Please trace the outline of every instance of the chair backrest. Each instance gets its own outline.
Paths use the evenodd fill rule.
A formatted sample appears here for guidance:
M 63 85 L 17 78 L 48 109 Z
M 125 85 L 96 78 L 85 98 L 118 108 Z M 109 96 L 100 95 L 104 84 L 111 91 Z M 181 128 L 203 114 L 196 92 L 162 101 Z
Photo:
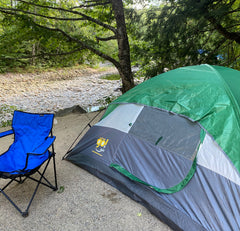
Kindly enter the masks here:
M 27 152 L 32 151 L 44 142 L 44 141 L 49 135 L 52 129 L 53 124 L 54 114 L 40 114 L 28 113 L 19 111 L 15 111 L 14 114 L 12 123 L 12 127 L 14 132 L 14 142 L 21 142 L 23 149 Z

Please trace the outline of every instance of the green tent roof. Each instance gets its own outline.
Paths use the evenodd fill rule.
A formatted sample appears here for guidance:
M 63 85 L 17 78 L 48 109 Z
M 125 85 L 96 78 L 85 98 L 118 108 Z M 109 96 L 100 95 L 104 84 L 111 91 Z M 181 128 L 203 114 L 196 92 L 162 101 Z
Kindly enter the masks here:
M 179 114 L 184 115 L 195 121 L 199 122 L 216 141 L 228 156 L 236 168 L 240 173 L 240 85 L 240 72 L 229 68 L 204 64 L 205 65 L 192 66 L 179 68 L 157 76 L 142 83 L 121 96 L 111 104 L 106 112 L 105 116 L 111 112 L 120 103 L 134 103 L 151 106 L 167 110 Z

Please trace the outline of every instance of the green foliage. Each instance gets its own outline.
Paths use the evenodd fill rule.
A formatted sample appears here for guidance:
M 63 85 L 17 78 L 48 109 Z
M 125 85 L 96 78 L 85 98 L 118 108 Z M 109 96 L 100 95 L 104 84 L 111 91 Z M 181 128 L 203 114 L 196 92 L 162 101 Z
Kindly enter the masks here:
M 6 127 L 11 126 L 12 123 L 11 120 L 6 120 L 8 121 L 2 121 L 0 125 L 0 127 Z
M 131 51 L 131 60 L 133 65 L 137 65 L 141 67 L 139 75 L 147 77 L 151 77 L 163 72 L 164 68 L 172 69 L 181 66 L 205 63 L 222 65 L 240 69 L 240 46 L 238 41 L 240 27 L 239 22 L 240 13 L 239 0 L 232 0 L 214 1 L 204 0 L 199 1 L 193 0 L 170 0 L 166 1 L 148 0 L 124 0 L 125 14 Z M 116 25 L 111 4 L 103 4 L 98 6 L 86 7 L 82 6 L 95 3 L 90 1 L 62 0 L 57 1 L 38 0 L 34 1 L 27 1 L 34 4 L 26 4 L 20 1 L 13 1 L 13 8 L 17 10 L 15 14 L 0 14 L 0 73 L 18 67 L 25 68 L 31 66 L 43 68 L 48 67 L 66 67 L 84 63 L 95 64 L 103 59 L 83 48 L 76 42 L 66 37 L 56 29 L 62 30 L 76 40 L 80 40 L 102 53 L 109 54 L 114 59 L 118 61 L 118 45 L 116 39 L 103 40 L 103 38 L 109 38 L 114 35 L 112 31 L 90 20 L 85 20 L 77 13 L 81 13 L 112 27 L 116 29 Z M 9 8 L 11 1 L 1 0 L 0 7 Z M 199 49 L 205 51 L 200 54 Z M 23 12 L 32 12 L 29 15 Z M 100 4 L 106 2 L 101 0 Z
M 12 121 L 12 116 L 14 111 L 18 109 L 14 106 L 12 106 L 4 104 L 0 106 L 0 127 L 3 127 L 10 126 Z
M 61 193 L 60 194 L 64 192 L 65 188 L 64 186 L 60 186 L 57 192 L 57 193 Z
M 9 113 L 13 114 L 14 110 L 18 109 L 14 106 L 12 106 L 4 104 L 0 106 L 0 114 Z
M 120 75 L 118 74 L 108 74 L 110 75 L 106 75 L 100 78 L 103 78 L 101 79 L 112 80 L 120 80 Z
M 193 0 L 177 0 L 173 1 L 167 1 L 159 7 L 154 6 L 137 11 L 135 16 L 132 19 L 132 24 L 134 24 L 135 31 L 131 31 L 131 45 L 132 59 L 134 63 L 140 65 L 141 69 L 140 74 L 146 77 L 151 77 L 163 72 L 164 68 L 173 69 L 182 66 L 199 64 L 204 63 L 214 64 L 227 66 L 235 68 L 240 68 L 240 44 L 234 38 L 233 34 L 239 32 L 239 18 L 240 14 L 239 1 L 213 1 L 203 0 L 199 1 Z M 219 25 L 232 34 L 226 33 L 218 29 Z M 202 54 L 198 53 L 200 48 L 203 52 Z
M 99 100 L 96 102 L 100 105 L 99 110 L 103 110 L 104 109 L 112 102 L 118 97 L 115 96 L 104 96 L 106 97 L 102 97 L 104 98 Z
M 14 7 L 18 10 L 16 15 L 6 14 L 1 14 L 0 17 L 1 24 L 0 29 L 0 71 L 3 72 L 14 67 L 25 67 L 32 65 L 43 67 L 62 67 L 71 66 L 84 63 L 94 63 L 99 62 L 99 58 L 88 50 L 79 48 L 79 44 L 69 40 L 56 30 L 49 30 L 43 27 L 57 28 L 64 31 L 71 36 L 82 41 L 103 52 L 109 52 L 113 54 L 113 58 L 117 58 L 117 43 L 114 41 L 100 42 L 96 42 L 96 37 L 103 37 L 112 35 L 108 30 L 90 21 L 80 19 L 80 16 L 63 10 L 56 10 L 56 8 L 67 9 L 71 9 L 80 3 L 77 1 L 51 1 L 39 0 L 32 2 L 36 5 L 27 4 L 17 1 Z M 72 10 L 83 13 L 98 19 L 111 25 L 115 25 L 112 12 L 110 7 L 107 5 L 102 7 L 94 7 L 78 9 L 78 8 Z M 0 5 L 7 8 L 9 7 L 9 1 L 1 0 Z M 23 12 L 32 12 L 32 14 L 26 14 Z M 36 23 L 43 26 L 44 27 L 37 26 Z M 81 1 L 83 3 L 88 1 Z M 37 6 L 38 4 L 43 7 Z M 80 20 L 76 20 L 78 17 Z

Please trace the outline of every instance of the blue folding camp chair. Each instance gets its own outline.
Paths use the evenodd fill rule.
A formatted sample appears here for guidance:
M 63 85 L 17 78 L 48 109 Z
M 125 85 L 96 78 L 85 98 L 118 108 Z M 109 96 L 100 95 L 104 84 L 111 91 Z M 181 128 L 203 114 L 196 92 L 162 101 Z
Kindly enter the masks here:
M 0 191 L 24 217 L 28 216 L 28 211 L 40 184 L 48 187 L 54 190 L 57 190 L 56 168 L 54 147 L 53 143 L 56 137 L 52 135 L 52 130 L 54 115 L 52 114 L 37 114 L 15 111 L 13 116 L 12 125 L 12 130 L 0 133 L 0 138 L 14 133 L 14 141 L 6 152 L 0 155 L 0 177 L 6 179 L 11 179 Z M 29 203 L 25 211 L 22 211 L 9 197 L 4 190 L 13 182 L 23 183 L 27 178 L 37 182 L 37 184 Z M 53 185 L 48 181 L 44 175 L 51 159 L 53 159 L 54 176 L 55 180 L 55 185 Z M 38 179 L 32 177 L 34 173 L 39 174 Z M 41 165 L 45 166 L 40 171 Z

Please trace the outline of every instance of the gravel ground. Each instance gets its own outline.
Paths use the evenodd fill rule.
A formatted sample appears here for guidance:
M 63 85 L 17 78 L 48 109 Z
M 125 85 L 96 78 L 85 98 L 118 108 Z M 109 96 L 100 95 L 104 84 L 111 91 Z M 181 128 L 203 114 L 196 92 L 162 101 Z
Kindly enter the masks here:
M 86 109 L 95 105 L 104 104 L 104 99 L 108 97 L 115 98 L 121 94 L 119 89 L 121 85 L 120 80 L 109 81 L 101 78 L 103 75 L 116 73 L 116 69 L 112 68 L 108 68 L 108 70 L 100 72 L 89 68 L 84 70 L 78 69 L 72 69 L 60 70 L 56 72 L 48 72 L 29 74 L 17 74 L 9 73 L 0 75 L 0 122 L 3 121 L 11 120 L 12 117 L 11 112 L 15 109 L 31 112 L 56 112 L 78 105 Z

